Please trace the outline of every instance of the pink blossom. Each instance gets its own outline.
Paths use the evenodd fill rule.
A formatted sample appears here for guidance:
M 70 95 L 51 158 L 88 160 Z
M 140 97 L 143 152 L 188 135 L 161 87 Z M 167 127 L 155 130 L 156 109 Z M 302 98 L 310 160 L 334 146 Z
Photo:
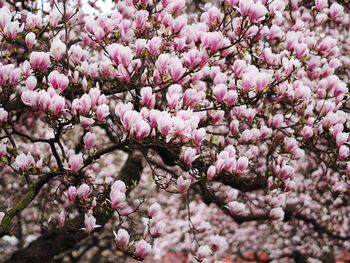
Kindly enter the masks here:
M 209 246 L 205 245 L 203 245 L 199 247 L 196 254 L 196 257 L 199 262 L 201 262 L 211 254 L 212 252 Z
M 48 81 L 51 86 L 52 87 L 61 91 L 62 92 L 68 87 L 69 83 L 69 79 L 65 75 L 58 72 L 58 71 L 55 70 L 51 72 L 48 77 Z
M 216 85 L 213 89 L 213 95 L 215 96 L 218 103 L 222 102 L 227 93 L 227 89 L 228 90 L 226 85 L 224 84 L 220 84 Z
M 350 152 L 350 148 L 349 150 L 348 146 L 343 145 L 339 147 L 339 154 L 338 156 L 339 160 L 345 160 L 348 156 L 349 158 Z
M 238 173 L 242 173 L 243 172 L 247 169 L 249 162 L 248 158 L 244 156 L 240 157 L 239 157 L 236 164 L 236 170 Z
M 67 197 L 70 203 L 71 201 L 71 203 L 75 202 L 77 195 L 77 190 L 75 186 L 70 186 L 67 191 L 66 194 Z
M 62 210 L 58 216 L 57 220 L 59 225 L 59 226 L 63 227 L 65 223 L 66 218 L 66 214 L 64 210 Z
M 25 38 L 25 42 L 28 49 L 32 49 L 33 46 L 36 40 L 36 35 L 32 32 L 31 32 L 27 34 Z
M 81 185 L 77 190 L 77 194 L 79 198 L 80 199 L 84 201 L 87 200 L 91 192 L 89 185 L 88 185 L 85 183 Z
M 120 228 L 117 233 L 117 235 L 114 231 L 115 239 L 117 246 L 124 250 L 125 249 L 127 248 L 129 244 L 130 236 L 128 232 L 125 229 L 121 228 Z
M 2 143 L 0 145 L 0 158 L 6 155 L 7 153 L 7 149 L 6 144 Z
M 328 7 L 328 0 L 315 0 L 315 7 L 316 7 L 318 11 L 322 11 L 324 9 Z
M 98 106 L 96 111 L 97 117 L 97 118 L 100 122 L 104 122 L 102 121 L 110 114 L 108 105 L 104 104 L 102 104 Z
M 92 215 L 85 214 L 85 216 L 84 223 L 85 227 L 84 229 L 87 234 L 91 234 L 92 231 L 96 228 L 101 227 L 101 226 L 96 224 L 96 218 Z
M 30 61 L 31 65 L 34 70 L 36 69 L 42 71 L 46 71 L 50 65 L 51 63 L 49 54 L 44 52 L 32 52 L 30 56 Z
M 188 147 L 186 147 L 183 152 L 182 157 L 182 159 L 185 165 L 187 166 L 191 165 L 193 161 L 199 157 L 200 156 L 195 154 L 197 153 L 196 149 Z
M 5 123 L 7 122 L 8 117 L 8 113 L 5 109 L 4 111 L 4 108 L 0 108 L 0 126 L 1 126 Z
M 278 221 L 282 221 L 284 218 L 285 213 L 284 212 L 282 208 L 280 207 L 275 207 L 277 208 L 272 208 L 270 211 L 270 217 L 274 220 Z
M 123 65 L 124 67 L 128 67 L 131 62 L 133 58 L 133 56 L 132 52 L 130 48 L 119 44 L 118 44 L 115 43 L 108 46 L 107 45 L 107 50 L 110 57 L 113 62 L 117 65 Z
M 304 126 L 302 130 L 302 135 L 304 140 L 307 140 L 313 136 L 313 131 L 312 127 L 308 126 Z
M 69 166 L 73 173 L 74 172 L 78 172 L 80 170 L 81 166 L 83 163 L 83 158 L 81 154 L 74 154 L 69 157 Z
M 147 256 L 151 254 L 152 250 L 152 248 L 150 244 L 145 241 L 145 240 L 142 239 L 136 242 L 135 243 L 135 252 L 137 257 L 141 260 L 145 259 Z
M 207 173 L 207 177 L 209 181 L 213 180 L 213 179 L 216 175 L 217 174 L 216 171 L 216 167 L 213 165 L 212 165 L 208 168 Z
M 87 132 L 84 137 L 83 139 L 84 143 L 86 149 L 89 150 L 93 148 L 96 144 L 96 136 L 95 134 L 91 132 Z
M 155 104 L 155 96 L 152 92 L 152 88 L 150 87 L 143 87 L 140 91 L 141 99 L 141 103 L 146 106 L 150 108 L 153 108 Z
M 126 196 L 124 192 L 119 191 L 119 190 L 115 188 L 113 189 L 112 189 L 110 193 L 111 205 L 112 209 L 116 209 L 119 208 L 124 205 L 125 199 L 126 201 Z
M 335 2 L 336 3 L 333 3 L 330 7 L 330 11 L 329 9 L 330 15 L 330 17 L 335 20 L 337 20 L 344 15 L 344 10 L 343 6 L 342 6 Z
M 159 216 L 159 214 L 161 210 L 161 206 L 157 203 L 153 203 L 148 209 L 148 216 L 151 218 L 156 217 L 158 214 Z
M 115 181 L 111 187 L 111 191 L 119 191 L 125 193 L 126 191 L 126 186 L 124 182 L 120 180 L 116 180 L 118 181 Z
M 232 202 L 228 203 L 228 209 L 229 209 L 231 214 L 236 215 L 241 215 L 245 212 L 246 208 L 245 204 L 235 201 L 230 201 Z
M 136 122 L 135 129 L 136 136 L 137 140 L 141 140 L 146 137 L 150 134 L 151 128 L 148 122 L 143 120 L 140 120 Z
M 36 164 L 35 163 L 33 156 L 30 153 L 26 155 L 27 154 L 21 153 L 16 157 L 14 162 L 14 166 L 22 172 L 25 172 Z
M 150 229 L 150 234 L 154 237 L 159 237 L 164 233 L 166 226 L 166 224 L 162 221 L 157 221 Z
M 259 1 L 251 5 L 249 9 L 248 14 L 249 17 L 251 22 L 254 23 L 258 22 L 264 19 L 265 15 L 269 12 L 268 11 L 264 5 L 260 2 Z
M 151 56 L 152 56 L 156 55 L 159 51 L 162 43 L 162 41 L 160 37 L 154 37 L 147 43 L 146 48 Z
M 346 141 L 347 143 L 348 137 L 349 139 L 349 134 L 347 133 L 338 133 L 336 136 L 336 144 L 338 148 L 344 144 Z
M 186 192 L 189 188 L 191 184 L 191 180 L 189 179 L 184 179 L 183 176 L 179 176 L 177 180 L 177 188 L 178 192 L 182 193 Z
M 4 212 L 0 212 L 0 225 L 2 221 L 5 216 L 5 213 Z
M 51 43 L 50 53 L 56 61 L 60 61 L 62 59 L 66 52 L 66 45 L 62 42 L 60 38 L 56 37 Z
M 192 132 L 192 136 L 193 140 L 196 145 L 200 145 L 203 141 L 203 139 L 204 141 L 206 136 L 206 132 L 205 128 L 199 128 L 201 129 L 197 129 Z

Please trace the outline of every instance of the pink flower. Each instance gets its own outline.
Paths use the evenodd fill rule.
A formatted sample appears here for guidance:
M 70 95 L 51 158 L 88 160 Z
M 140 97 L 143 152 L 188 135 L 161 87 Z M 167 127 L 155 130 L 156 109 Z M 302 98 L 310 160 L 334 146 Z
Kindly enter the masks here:
M 211 247 L 212 251 L 217 252 L 222 252 L 226 250 L 228 246 L 226 239 L 224 237 L 217 235 L 212 235 L 210 238 Z
M 31 32 L 27 34 L 25 38 L 25 42 L 28 49 L 31 49 L 33 46 L 36 40 L 36 35 L 32 32 Z
M 152 108 L 154 108 L 155 102 L 155 96 L 152 92 L 152 88 L 148 86 L 149 87 L 144 87 L 140 90 L 141 100 L 142 105 L 144 105 L 151 109 Z
M 301 133 L 303 137 L 303 138 L 305 141 L 312 137 L 313 135 L 313 131 L 312 127 L 308 126 L 304 126 Z
M 349 134 L 347 133 L 338 133 L 336 136 L 336 144 L 338 148 L 344 144 L 346 141 L 347 143 L 348 137 L 349 139 Z
M 51 100 L 49 106 L 49 108 L 52 114 L 57 116 L 58 115 L 61 113 L 65 106 L 65 99 L 57 94 L 51 98 Z
M 7 6 L 2 6 L 4 7 L 0 8 L 0 29 L 3 30 L 4 30 L 5 26 L 11 22 L 12 16 L 11 12 Z
M 238 173 L 242 173 L 243 172 L 247 169 L 249 162 L 248 158 L 244 156 L 240 157 L 237 161 L 236 166 L 236 170 Z
M 6 155 L 7 153 L 7 149 L 6 144 L 2 143 L 0 145 L 0 158 Z
M 67 191 L 66 194 L 67 197 L 70 203 L 71 201 L 71 203 L 75 202 L 77 195 L 77 190 L 75 186 L 70 186 Z
M 206 245 L 203 245 L 199 247 L 196 254 L 196 259 L 200 262 L 201 262 L 206 258 L 212 253 L 210 247 Z
M 61 74 L 57 71 L 55 70 L 51 72 L 48 77 L 48 83 L 55 89 L 57 89 L 61 91 L 62 92 L 68 87 L 69 83 L 69 79 L 63 73 Z
M 106 48 L 109 55 L 111 59 L 115 64 L 116 65 L 122 65 L 126 68 L 129 66 L 133 58 L 133 54 L 131 49 L 122 45 L 115 43 L 110 45 Z
M 274 115 L 271 122 L 271 126 L 274 128 L 280 128 L 284 122 L 284 116 L 281 114 L 277 114 L 275 115 Z
M 24 153 L 20 153 L 15 159 L 14 166 L 15 167 L 21 171 L 21 172 L 25 172 L 26 171 L 35 165 L 35 163 L 34 159 L 30 153 L 26 155 Z
M 69 162 L 68 160 L 70 168 L 72 171 L 73 172 L 78 172 L 81 167 L 81 166 L 83 163 L 83 158 L 81 154 L 74 154 L 69 157 Z
M 141 239 L 135 243 L 135 251 L 137 258 L 139 258 L 141 260 L 145 259 L 152 251 L 152 248 L 150 244 L 145 241 L 146 240 Z
M 23 32 L 24 24 L 22 24 L 21 28 L 18 21 L 13 21 L 15 22 L 11 22 L 7 23 L 5 27 L 3 32 L 6 37 L 11 40 L 15 39 L 17 37 L 17 33 Z
M 175 15 L 179 13 L 180 12 L 182 8 L 184 8 L 186 4 L 185 0 L 170 0 L 172 1 L 168 1 L 167 9 L 169 9 L 171 13 L 175 14 Z
M 91 89 L 90 90 L 88 94 L 91 100 L 91 103 L 92 107 L 95 107 L 97 104 L 101 96 L 101 92 L 99 88 L 96 87 Z
M 84 137 L 83 139 L 85 147 L 85 149 L 89 150 L 93 148 L 96 144 L 96 136 L 95 134 L 91 132 L 87 132 Z
M 106 118 L 110 114 L 108 105 L 104 104 L 102 104 L 98 106 L 96 111 L 97 117 L 97 119 L 101 122 L 103 122 L 104 118 Z
M 267 73 L 261 72 L 256 75 L 255 84 L 255 88 L 257 92 L 261 92 L 265 90 L 263 89 L 266 88 L 270 81 L 271 81 L 272 77 L 271 75 Z
M 8 112 L 2 108 L 0 108 L 0 126 L 2 126 L 6 121 L 7 123 L 8 116 Z
M 269 12 L 268 11 L 264 5 L 259 1 L 251 5 L 249 9 L 248 14 L 249 17 L 251 22 L 254 23 L 264 20 L 265 15 Z
M 237 101 L 238 97 L 238 93 L 234 90 L 229 90 L 226 94 L 224 98 L 224 102 L 228 108 L 229 107 L 230 107 L 234 105 Z
M 288 165 L 284 165 L 280 170 L 279 173 L 279 177 L 283 179 L 284 180 L 285 180 L 293 176 L 295 172 L 294 168 L 293 167 Z
M 216 167 L 213 165 L 212 165 L 208 168 L 207 173 L 207 177 L 210 182 L 217 174 L 216 171 Z
M 318 11 L 322 11 L 323 9 L 328 7 L 328 0 L 315 0 L 315 7 L 316 7 Z
M 175 82 L 177 82 L 181 79 L 182 79 L 185 72 L 185 70 L 183 67 L 181 60 L 180 60 L 177 58 L 172 58 L 169 64 L 169 73 L 172 78 Z
M 216 85 L 213 89 L 213 95 L 215 96 L 216 100 L 218 103 L 222 102 L 224 98 L 227 93 L 227 89 L 228 90 L 226 85 L 224 84 L 220 84 Z
M 126 191 L 126 186 L 124 182 L 120 180 L 116 180 L 118 181 L 115 181 L 111 187 L 111 191 L 115 191 L 115 190 L 125 193 Z
M 125 249 L 127 248 L 129 244 L 130 236 L 128 232 L 125 229 L 121 228 L 119 228 L 117 235 L 114 231 L 115 239 L 116 242 L 118 247 L 124 250 Z
M 148 209 L 148 216 L 151 218 L 156 217 L 158 214 L 159 216 L 159 214 L 161 210 L 161 206 L 157 203 L 153 203 Z
M 151 226 L 150 230 L 150 234 L 154 237 L 159 237 L 163 234 L 166 227 L 166 224 L 162 221 L 158 221 L 152 226 Z
M 85 214 L 85 218 L 84 222 L 85 228 L 83 228 L 87 234 L 89 234 L 96 228 L 97 228 L 102 226 L 96 224 L 96 218 L 92 215 Z
M 163 136 L 167 136 L 168 135 L 170 130 L 172 126 L 172 121 L 170 116 L 166 114 L 163 114 L 159 116 L 157 120 L 158 129 Z
M 204 47 L 208 49 L 214 53 L 215 53 L 220 50 L 219 49 L 223 47 L 223 37 L 221 32 L 217 32 L 207 32 L 202 35 L 201 39 L 203 46 Z
M 32 91 L 33 90 L 34 90 L 37 85 L 37 80 L 35 76 L 29 76 L 26 80 L 25 84 L 27 89 Z
M 242 215 L 245 211 L 246 207 L 245 204 L 235 201 L 230 201 L 232 202 L 228 203 L 228 209 L 229 209 L 231 214 L 234 215 Z
M 137 140 L 141 140 L 146 137 L 150 134 L 151 128 L 148 122 L 143 120 L 140 120 L 136 122 L 135 129 L 136 136 Z
M 284 218 L 285 213 L 284 212 L 282 208 L 281 207 L 277 207 L 270 210 L 270 217 L 274 220 L 278 221 L 282 221 Z
M 179 176 L 177 180 L 177 188 L 178 192 L 182 193 L 186 192 L 189 188 L 191 184 L 191 180 L 189 179 L 184 179 L 183 176 Z
M 40 71 L 46 71 L 50 65 L 51 63 L 49 54 L 44 52 L 32 52 L 30 56 L 30 61 L 31 65 L 34 70 L 36 69 Z
M 186 147 L 183 152 L 182 156 L 182 160 L 185 165 L 187 166 L 191 165 L 193 161 L 199 157 L 200 156 L 195 154 L 197 153 L 196 149 L 190 147 Z
M 159 51 L 162 43 L 162 41 L 160 37 L 154 37 L 147 43 L 146 48 L 151 56 L 155 56 Z
M 350 152 L 349 148 L 346 145 L 342 145 L 341 147 L 340 145 L 339 152 L 338 156 L 339 160 L 344 160 L 349 157 L 350 153 Z
M 111 190 L 110 195 L 111 205 L 112 209 L 116 209 L 121 207 L 123 206 L 126 199 L 126 197 L 125 192 L 123 192 L 118 189 L 115 188 Z
M 331 18 L 338 21 L 339 17 L 343 17 L 344 13 L 344 7 L 335 2 L 336 3 L 333 3 L 330 7 L 329 13 Z
M 197 131 L 197 129 L 192 132 L 192 137 L 193 141 L 196 145 L 200 145 L 203 141 L 203 139 L 204 141 L 206 136 L 206 132 L 205 128 L 202 128 L 198 129 Z
M 85 52 L 84 51 L 81 47 L 82 46 L 76 45 L 72 45 L 69 50 L 69 57 L 75 65 L 79 64 L 83 60 L 85 56 Z
M 89 185 L 88 185 L 85 183 L 81 185 L 77 190 L 77 194 L 79 198 L 80 199 L 84 201 L 87 200 L 91 192 L 90 189 Z
M 66 46 L 61 40 L 59 37 L 55 37 L 51 43 L 50 53 L 52 57 L 53 56 L 56 61 L 60 61 L 62 59 L 66 52 Z
M 5 213 L 4 212 L 0 212 L 0 225 L 2 221 L 5 216 Z
M 61 214 L 59 214 L 57 219 L 59 226 L 63 227 L 65 223 L 66 218 L 66 214 L 64 210 L 59 213 Z
M 233 69 L 235 78 L 239 78 L 243 75 L 242 74 L 247 66 L 245 61 L 238 59 L 233 63 Z

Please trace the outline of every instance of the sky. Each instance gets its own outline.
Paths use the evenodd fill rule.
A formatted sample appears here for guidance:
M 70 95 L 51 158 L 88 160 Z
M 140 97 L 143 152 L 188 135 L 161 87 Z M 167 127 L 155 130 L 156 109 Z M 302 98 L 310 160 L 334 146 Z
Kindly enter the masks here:
M 101 7 L 103 12 L 107 12 L 107 13 L 112 10 L 111 9 L 113 5 L 113 0 L 98 0 L 96 1 L 98 6 Z M 91 10 L 89 3 L 88 5 L 88 0 L 83 0 L 84 5 L 83 6 L 85 12 L 88 13 L 92 13 L 92 8 Z M 38 6 L 41 6 L 43 2 L 44 4 L 44 9 L 45 7 L 45 6 L 49 6 L 49 0 L 38 0 L 39 4 Z

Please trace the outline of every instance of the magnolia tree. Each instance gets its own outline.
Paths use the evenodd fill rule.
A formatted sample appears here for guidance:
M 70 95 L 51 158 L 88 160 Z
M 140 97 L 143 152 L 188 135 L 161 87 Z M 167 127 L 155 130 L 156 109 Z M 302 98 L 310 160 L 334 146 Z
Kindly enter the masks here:
M 291 0 L 228 0 L 205 3 L 199 0 L 132 0 L 114 1 L 112 9 L 105 13 L 97 7 L 102 2 L 62 1 L 9 1 L 0 2 L 0 237 L 1 260 L 5 262 L 124 262 L 133 259 L 154 261 L 170 253 L 179 255 L 170 262 L 236 262 L 240 259 L 255 262 L 332 262 L 350 248 L 350 157 L 349 127 L 350 37 L 350 10 L 348 1 L 319 0 L 313 1 Z

